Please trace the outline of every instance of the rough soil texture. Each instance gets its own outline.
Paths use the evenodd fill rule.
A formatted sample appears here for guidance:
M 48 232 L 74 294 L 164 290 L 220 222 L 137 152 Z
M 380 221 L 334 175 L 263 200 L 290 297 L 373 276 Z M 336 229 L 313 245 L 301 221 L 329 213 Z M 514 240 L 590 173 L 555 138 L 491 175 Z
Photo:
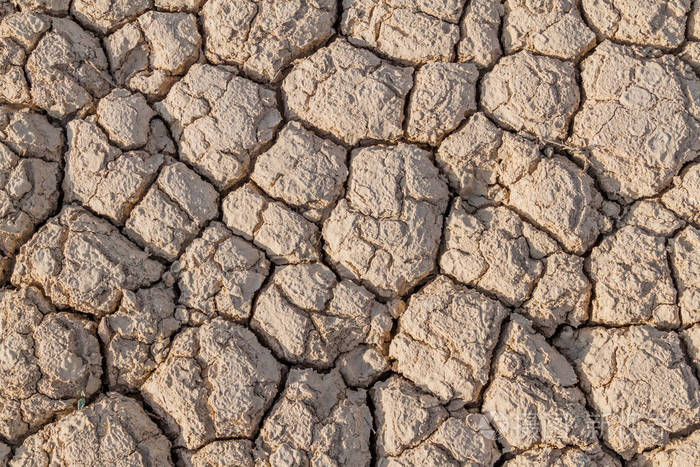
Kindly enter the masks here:
M 506 310 L 500 303 L 464 286 L 458 285 L 444 276 L 440 276 L 412 296 L 405 311 L 399 319 L 399 330 L 390 345 L 390 355 L 395 361 L 395 370 L 412 381 L 421 388 L 434 394 L 444 402 L 457 398 L 469 403 L 476 401 L 483 385 L 487 382 L 493 351 Z
M 696 425 L 700 407 L 699 386 L 682 350 L 680 337 L 675 333 L 662 331 L 649 326 L 633 326 L 623 329 L 612 329 L 593 327 L 574 331 L 567 328 L 557 340 L 557 345 L 574 363 L 582 387 L 586 392 L 590 406 L 603 421 L 602 430 L 602 440 L 627 460 L 636 453 L 667 444 L 671 435 L 680 434 Z
M 510 321 L 503 329 L 500 346 L 496 351 L 493 363 L 494 367 L 492 380 L 484 395 L 482 410 L 491 420 L 499 435 L 499 440 L 506 450 L 526 450 L 542 445 L 546 445 L 558 448 L 573 446 L 586 450 L 595 450 L 599 448 L 591 413 L 587 411 L 585 395 L 579 388 L 577 375 L 567 359 L 534 330 L 529 321 L 521 315 L 513 314 Z
M 168 124 L 179 149 L 178 154 L 181 159 L 194 167 L 197 171 L 208 179 L 220 190 L 229 188 L 245 176 L 249 168 L 251 158 L 273 139 L 275 131 L 281 120 L 274 92 L 252 81 L 233 74 L 227 67 L 198 64 L 191 67 L 184 78 L 176 83 L 166 97 L 155 105 L 156 109 Z
M 269 0 L 210 0 L 205 3 L 200 13 L 205 39 L 205 53 L 209 61 L 216 64 L 228 64 L 238 66 L 254 79 L 266 81 L 276 81 L 280 79 L 282 70 L 294 60 L 313 51 L 324 43 L 334 32 L 337 2 L 333 0 L 325 0 L 276 2 Z
M 303 127 L 299 122 L 292 121 L 279 131 L 275 144 L 268 150 L 258 156 L 250 178 L 269 195 L 284 202 L 288 205 L 295 208 L 310 220 L 317 221 L 325 218 L 337 200 L 342 194 L 348 171 L 346 163 L 347 153 L 346 149 L 330 140 L 318 136 Z
M 569 143 L 581 152 L 580 157 L 589 164 L 601 187 L 613 198 L 619 198 L 624 201 L 654 196 L 667 187 L 685 164 L 697 158 L 700 144 L 700 106 L 698 102 L 699 79 L 692 69 L 676 56 L 622 45 L 607 41 L 599 45 L 581 64 L 581 78 L 584 97 L 580 111 L 575 115 Z
M 250 323 L 251 328 L 259 334 L 264 342 L 283 360 L 324 369 L 332 367 L 335 361 L 345 377 L 353 380 L 363 377 L 371 380 L 374 375 L 388 369 L 388 359 L 384 351 L 392 326 L 391 308 L 379 302 L 364 288 L 347 279 L 340 282 L 328 267 L 320 263 L 306 263 L 279 267 L 275 269 L 270 282 L 258 297 L 257 305 Z M 347 354 L 361 352 L 358 356 Z
M 559 140 L 566 137 L 569 122 L 579 105 L 580 93 L 576 80 L 578 72 L 571 62 L 534 54 L 529 51 L 521 51 L 503 58 L 484 76 L 481 86 L 481 103 L 486 111 L 500 124 L 515 131 L 529 133 L 543 140 Z
M 398 376 L 392 376 L 385 381 L 377 383 L 370 392 L 373 405 L 377 430 L 376 437 L 377 464 L 382 466 L 399 465 L 491 465 L 499 458 L 499 451 L 493 436 L 494 432 L 485 417 L 475 411 L 459 410 L 449 410 L 435 397 L 428 393 L 423 392 L 408 381 Z
M 567 467 L 692 466 L 700 459 L 700 0 L 0 0 L 0 467 L 37 465 L 442 467 L 447 466 Z
M 84 317 L 72 312 L 59 312 L 33 287 L 20 290 L 5 289 L 0 294 L 0 322 L 2 326 L 0 338 L 4 356 L 0 370 L 4 382 L 0 398 L 0 435 L 11 441 L 18 441 L 25 434 L 40 427 L 56 414 L 69 412 L 76 401 L 76 397 L 83 389 L 87 395 L 91 395 L 100 389 L 102 372 L 100 347 L 96 335 L 95 323 Z
M 143 398 L 164 423 L 166 433 L 175 437 L 174 445 L 196 450 L 209 442 L 222 437 L 251 437 L 256 431 L 264 412 L 272 403 L 280 382 L 282 367 L 274 358 L 269 350 L 263 347 L 250 330 L 220 318 L 216 318 L 199 327 L 188 327 L 174 338 L 168 356 L 139 388 Z
M 686 23 L 691 5 L 691 0 L 673 0 L 669 1 L 657 0 L 646 1 L 641 3 L 628 0 L 582 0 L 583 11 L 591 26 L 601 38 L 613 39 L 625 43 L 653 46 L 661 49 L 678 47 L 685 41 Z
M 468 115 L 476 111 L 475 87 L 478 76 L 476 65 L 469 63 L 432 63 L 422 67 L 416 72 L 414 87 L 409 101 L 406 133 L 408 138 L 417 142 L 436 144 L 446 135 L 456 128 L 464 119 Z
M 112 74 L 116 84 L 142 93 L 153 98 L 162 98 L 187 69 L 200 58 L 202 39 L 198 30 L 196 17 L 192 14 L 180 13 L 169 13 L 149 11 L 110 34 L 103 39 Z
M 502 38 L 505 51 L 508 54 L 524 49 L 534 52 L 567 60 L 576 60 L 582 55 L 590 50 L 596 44 L 594 32 L 590 30 L 583 21 L 576 1 L 564 0 L 554 0 L 542 2 L 534 2 L 527 0 L 505 0 L 504 5 L 504 14 Z
M 221 223 L 214 221 L 202 232 L 201 236 L 191 242 L 179 259 L 171 265 L 172 278 L 176 281 L 179 292 L 179 303 L 208 317 L 225 316 L 237 321 L 246 321 L 250 315 L 253 297 L 269 274 L 270 262 L 262 251 L 244 239 L 234 234 Z
M 354 47 L 344 39 L 338 38 L 329 45 L 318 50 L 312 55 L 296 64 L 284 79 L 281 86 L 286 115 L 291 119 L 299 119 L 323 132 L 329 134 L 350 145 L 366 140 L 396 141 L 403 135 L 402 124 L 407 97 L 413 83 L 413 68 L 397 66 L 364 49 Z
M 143 466 L 172 464 L 171 443 L 149 417 L 140 403 L 133 399 L 114 392 L 107 392 L 83 410 L 74 412 L 58 421 L 47 425 L 35 434 L 26 438 L 16 450 L 12 459 L 9 463 L 11 467 L 26 465 L 128 465 Z
M 259 465 L 369 465 L 371 460 L 370 439 L 372 429 L 372 418 L 365 389 L 353 389 L 346 386 L 337 369 L 323 375 L 311 369 L 295 369 L 290 370 L 285 385 L 266 419 L 262 424 L 255 448 L 255 457 Z
M 451 61 L 454 57 L 454 49 L 459 37 L 458 22 L 463 2 L 452 0 L 431 2 L 427 1 L 416 2 L 408 0 L 344 0 L 340 32 L 345 35 L 354 45 L 372 48 L 396 60 L 412 64 L 418 64 L 437 61 Z
M 350 159 L 349 175 L 345 197 L 339 201 L 323 227 L 323 239 L 327 256 L 340 275 L 359 281 L 384 298 L 404 295 L 413 287 L 435 270 L 435 261 L 440 241 L 443 218 L 449 195 L 447 186 L 431 159 L 431 153 L 416 146 L 403 143 L 395 146 L 378 145 L 353 150 Z
M 125 225 L 125 233 L 147 251 L 165 260 L 172 261 L 178 257 L 185 245 L 189 244 L 204 225 L 218 215 L 218 194 L 214 187 L 205 181 L 195 172 L 179 161 L 163 168 L 156 180 L 142 199 L 133 209 Z
M 318 226 L 282 202 L 273 200 L 261 192 L 253 183 L 249 182 L 229 194 L 222 202 L 223 220 L 233 233 L 253 243 L 264 251 L 273 263 L 280 264 L 289 264 L 302 263 L 320 260 L 320 236 Z

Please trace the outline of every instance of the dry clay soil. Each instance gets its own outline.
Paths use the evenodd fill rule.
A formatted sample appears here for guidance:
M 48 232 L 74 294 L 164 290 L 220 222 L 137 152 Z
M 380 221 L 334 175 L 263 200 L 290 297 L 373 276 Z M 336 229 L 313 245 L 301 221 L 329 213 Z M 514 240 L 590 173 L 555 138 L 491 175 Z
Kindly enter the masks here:
M 0 466 L 446 466 L 700 466 L 700 0 L 0 0 Z

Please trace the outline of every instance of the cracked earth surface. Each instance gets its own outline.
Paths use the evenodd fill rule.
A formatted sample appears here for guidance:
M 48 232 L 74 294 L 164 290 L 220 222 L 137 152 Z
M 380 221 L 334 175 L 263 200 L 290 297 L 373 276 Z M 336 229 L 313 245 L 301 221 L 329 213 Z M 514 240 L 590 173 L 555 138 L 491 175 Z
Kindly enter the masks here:
M 0 467 L 64 465 L 195 466 L 683 466 L 700 464 L 700 0 L 33 0 L 0 0 Z

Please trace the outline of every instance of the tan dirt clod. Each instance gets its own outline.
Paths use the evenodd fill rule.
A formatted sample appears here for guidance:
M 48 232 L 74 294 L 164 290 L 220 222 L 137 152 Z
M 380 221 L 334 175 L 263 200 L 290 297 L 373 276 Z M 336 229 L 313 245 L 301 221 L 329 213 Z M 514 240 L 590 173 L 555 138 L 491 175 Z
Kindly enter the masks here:
M 102 396 L 96 401 L 56 422 L 46 426 L 40 431 L 24 440 L 9 465 L 15 467 L 40 464 L 85 466 L 90 465 L 114 465 L 121 464 L 143 467 L 155 465 L 166 466 L 173 466 L 170 454 L 170 443 L 136 400 L 112 392 Z

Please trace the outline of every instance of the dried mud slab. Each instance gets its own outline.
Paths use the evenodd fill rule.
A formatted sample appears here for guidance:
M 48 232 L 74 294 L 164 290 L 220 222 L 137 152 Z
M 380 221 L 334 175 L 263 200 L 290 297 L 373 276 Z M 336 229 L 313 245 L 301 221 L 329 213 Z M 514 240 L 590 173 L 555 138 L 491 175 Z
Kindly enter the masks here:
M 554 240 L 545 233 L 537 229 L 505 207 L 487 207 L 471 213 L 463 200 L 455 199 L 445 225 L 444 250 L 439 259 L 440 270 L 461 282 L 493 295 L 509 306 L 522 306 L 539 327 L 543 327 L 550 335 L 553 327 L 562 322 L 578 325 L 587 315 L 587 305 L 590 294 L 590 285 L 584 274 L 580 257 L 563 253 Z
M 224 316 L 239 322 L 246 322 L 251 314 L 253 299 L 268 275 L 270 264 L 264 253 L 247 241 L 233 233 L 220 222 L 212 222 L 199 237 L 192 241 L 178 260 L 171 266 L 171 272 L 176 280 L 179 291 L 179 303 L 210 317 Z
M 59 119 L 65 119 L 75 114 L 81 114 L 88 110 L 95 101 L 108 93 L 111 86 L 107 60 L 97 37 L 81 28 L 78 24 L 67 18 L 51 18 L 51 29 L 46 32 L 28 57 L 26 64 L 26 75 L 30 85 L 30 92 L 33 104 L 44 110 L 52 117 Z
M 567 0 L 551 0 L 547 2 L 531 2 L 527 0 L 507 0 L 503 3 L 505 9 L 502 38 L 506 54 L 511 54 L 520 50 L 525 50 L 566 60 L 576 60 L 596 45 L 596 34 L 588 28 L 581 17 L 577 1 Z
M 475 207 L 482 207 L 508 198 L 503 192 L 503 187 L 515 177 L 510 176 L 511 164 L 516 170 L 514 176 L 523 176 L 524 169 L 538 159 L 539 148 L 536 143 L 519 135 L 504 131 L 497 126 L 483 112 L 478 112 L 469 118 L 461 128 L 451 134 L 442 141 L 435 156 L 437 165 L 446 174 L 449 184 L 462 198 Z M 515 163 L 509 164 L 511 156 Z M 526 167 L 521 167 L 523 161 Z
M 604 41 L 581 64 L 584 101 L 573 122 L 570 144 L 581 149 L 580 159 L 588 162 L 600 185 L 610 196 L 626 201 L 655 195 L 667 186 L 685 163 L 695 158 L 700 150 L 700 107 L 698 103 L 700 81 L 690 67 L 673 55 L 646 56 L 636 49 Z
M 643 451 L 668 444 L 670 436 L 681 432 L 697 424 L 700 413 L 700 387 L 692 369 L 687 365 L 678 334 L 656 330 L 650 326 L 632 326 L 622 329 L 613 329 L 593 327 L 575 331 L 564 331 L 556 341 L 556 345 L 573 363 L 580 379 L 580 386 L 587 395 L 590 406 L 602 422 L 601 427 L 603 440 L 626 460 Z
M 171 87 L 200 57 L 202 40 L 197 27 L 196 17 L 190 14 L 149 11 L 128 23 L 105 38 L 104 42 L 110 69 L 117 84 L 142 93 L 150 98 L 161 98 L 166 95 Z
M 205 1 L 206 0 L 155 0 L 154 5 L 158 10 L 169 11 L 178 11 L 191 12 L 196 13 Z
M 478 76 L 476 65 L 464 63 L 435 63 L 423 66 L 415 73 L 415 83 L 409 100 L 406 133 L 409 140 L 435 145 L 446 135 L 456 128 L 466 116 L 474 112 L 477 107 L 475 96 L 476 91 L 475 86 Z
M 680 309 L 680 316 L 682 324 L 686 325 L 700 322 L 700 230 L 689 225 L 668 242 L 670 253 L 670 260 L 677 291 L 678 305 Z
M 402 466 L 421 465 L 493 465 L 500 456 L 495 440 L 494 433 L 485 417 L 479 414 L 461 410 L 452 413 L 442 406 L 437 398 L 422 392 L 406 380 L 398 376 L 392 376 L 387 380 L 376 384 L 370 392 L 373 404 L 376 430 L 376 451 L 379 458 L 376 465 L 383 466 L 398 465 Z
M 544 140 L 564 140 L 567 136 L 569 122 L 579 106 L 580 93 L 577 81 L 578 73 L 571 63 L 554 58 L 532 54 L 528 51 L 523 51 L 502 58 L 484 77 L 481 86 L 481 103 L 487 112 L 498 122 L 517 131 L 524 131 Z
M 566 250 L 579 255 L 584 254 L 596 241 L 600 233 L 609 230 L 611 226 L 610 220 L 606 217 L 603 199 L 598 191 L 592 178 L 576 165 L 562 156 L 557 155 L 547 158 L 542 157 L 535 159 L 529 167 L 524 160 L 522 167 L 528 171 L 508 185 L 509 195 L 507 202 L 513 209 L 561 242 Z
M 184 467 L 225 467 L 230 465 L 234 465 L 238 467 L 255 467 L 252 451 L 252 443 L 248 440 L 222 440 L 220 441 L 214 441 L 196 451 L 183 451 L 179 452 L 179 459 Z
M 312 369 L 295 369 L 290 371 L 281 395 L 265 419 L 256 442 L 255 456 L 257 465 L 328 465 L 369 466 L 371 461 L 370 446 L 370 433 L 372 429 L 372 417 L 369 409 L 365 390 L 347 388 L 339 372 L 334 370 L 327 374 L 320 374 Z
M 70 0 L 11 0 L 21 11 L 30 11 L 55 15 L 63 15 L 67 14 L 69 10 Z
M 233 191 L 223 200 L 222 207 L 224 221 L 234 234 L 239 235 L 264 250 L 271 261 L 276 264 L 293 264 L 320 260 L 320 234 L 316 225 L 283 203 L 272 200 L 266 196 L 251 182 Z
M 374 49 L 380 53 L 398 61 L 413 65 L 437 61 L 451 61 L 454 57 L 454 48 L 460 36 L 458 24 L 464 0 L 451 0 L 436 2 L 401 0 L 344 0 L 340 31 L 355 45 Z
M 308 220 L 317 221 L 325 218 L 343 191 L 343 186 L 348 174 L 346 163 L 347 151 L 342 147 L 305 129 L 299 122 L 292 121 L 279 131 L 276 141 L 271 148 L 257 157 L 254 169 L 249 177 L 271 197 L 281 200 L 300 211 Z
M 58 164 L 35 158 L 20 156 L 0 141 L 0 250 L 3 254 L 11 255 L 29 238 L 39 224 L 48 218 L 50 214 L 54 212 L 58 204 L 60 171 Z
M 28 12 L 22 13 L 11 13 L 4 17 L 0 14 L 0 102 L 21 106 L 31 106 L 32 102 L 29 85 L 24 69 L 28 56 L 46 31 L 52 26 L 49 17 Z
M 215 64 L 229 64 L 238 66 L 248 75 L 257 80 L 276 81 L 280 79 L 282 70 L 294 60 L 313 51 L 324 43 L 334 32 L 337 2 L 333 0 L 278 2 L 271 0 L 210 0 L 205 3 L 200 14 L 205 37 L 205 52 L 208 59 Z
M 500 38 L 501 20 L 504 13 L 504 9 L 501 0 L 471 0 L 466 3 L 464 14 L 460 23 L 460 34 L 461 38 L 457 45 L 457 59 L 461 62 L 473 62 L 480 68 L 489 68 L 501 57 L 502 53 Z
M 178 257 L 186 245 L 190 243 L 207 223 L 218 215 L 218 193 L 212 186 L 181 162 L 177 162 L 164 167 L 144 197 L 133 209 L 125 225 L 125 233 L 147 251 L 167 261 L 173 261 Z
M 696 375 L 700 374 L 700 324 L 697 324 L 684 330 L 679 333 L 684 343 L 686 352 L 696 370 Z
M 10 107 L 0 106 L 0 141 L 6 145 L 14 152 L 21 157 L 42 159 L 48 162 L 60 162 L 63 154 L 64 140 L 63 132 L 61 128 L 53 124 L 42 114 L 25 109 L 21 110 L 16 110 Z
M 367 384 L 389 368 L 388 357 L 384 351 L 389 339 L 393 323 L 391 316 L 393 308 L 378 302 L 365 288 L 347 280 L 338 281 L 334 273 L 321 262 L 283 266 L 276 268 L 268 285 L 262 290 L 257 299 L 250 326 L 270 349 L 284 361 L 326 369 L 337 366 L 346 378 L 354 383 Z M 344 354 L 360 352 L 361 357 L 343 358 Z
M 576 256 L 557 252 L 544 259 L 544 271 L 528 299 L 518 311 L 531 321 L 535 328 L 546 337 L 552 337 L 560 324 L 567 324 L 573 327 L 579 327 L 589 319 L 589 305 L 591 297 L 592 285 L 584 271 L 584 259 Z
M 684 39 L 686 28 L 686 21 L 691 5 L 691 0 L 652 0 L 644 2 L 638 2 L 631 0 L 582 0 L 582 8 L 588 22 L 600 36 L 622 42 L 671 49 L 680 45 Z
M 575 446 L 585 450 L 596 449 L 597 441 L 593 421 L 586 408 L 585 395 L 577 388 L 578 379 L 571 365 L 557 350 L 546 342 L 543 336 L 535 332 L 527 319 L 517 314 L 512 314 L 510 322 L 506 326 L 494 359 L 493 377 L 484 394 L 482 409 L 500 435 L 499 440 L 504 449 L 519 451 L 543 445 L 559 448 Z
M 272 403 L 281 378 L 282 366 L 275 360 L 270 351 L 260 344 L 253 333 L 243 327 L 229 322 L 221 318 L 216 318 L 197 328 L 186 328 L 173 339 L 167 359 L 158 366 L 140 389 L 144 399 L 162 421 L 167 430 L 166 434 L 174 439 L 175 446 L 197 449 L 218 438 L 251 437 L 256 432 L 263 415 Z
M 675 439 L 669 442 L 665 447 L 643 453 L 635 456 L 629 464 L 634 467 L 642 467 L 656 465 L 692 465 L 692 463 L 697 461 L 697 454 L 700 450 L 700 431 L 697 430 L 686 437 Z
M 191 67 L 186 76 L 173 87 L 166 98 L 155 105 L 156 109 L 169 125 L 179 148 L 179 157 L 190 164 L 220 190 L 228 189 L 247 174 L 251 158 L 263 149 L 273 138 L 281 119 L 273 91 L 249 80 L 234 75 L 228 68 L 198 64 Z
M 64 202 L 76 201 L 119 225 L 123 225 L 134 207 L 144 196 L 164 163 L 166 154 L 174 154 L 175 148 L 162 121 L 152 118 L 155 114 L 142 95 L 123 89 L 115 89 L 98 103 L 96 115 L 81 119 L 75 119 L 67 124 L 68 151 L 65 157 L 65 176 L 63 182 Z
M 547 156 L 542 153 L 538 144 L 522 136 L 501 130 L 482 113 L 477 113 L 469 119 L 463 127 L 446 138 L 440 146 L 436 155 L 436 163 L 446 174 L 451 186 L 471 205 L 480 207 L 498 202 L 509 205 L 530 222 L 549 233 L 561 243 L 567 251 L 580 255 L 586 252 L 595 242 L 601 232 L 610 228 L 610 222 L 603 213 L 603 198 L 597 190 L 593 179 L 584 171 L 564 157 L 557 154 Z
M 343 39 L 336 39 L 330 45 L 319 50 L 309 57 L 297 62 L 281 85 L 286 112 L 290 118 L 303 120 L 323 132 L 328 133 L 350 145 L 354 145 L 363 140 L 378 140 L 393 141 L 402 136 L 402 125 L 405 101 L 413 83 L 412 69 L 395 66 L 366 50 L 354 47 Z
M 149 123 L 155 113 L 141 94 L 136 92 L 132 93 L 124 89 L 116 89 L 99 101 L 96 111 L 98 123 L 106 132 L 112 142 L 121 148 L 126 150 L 142 147 L 149 141 Z
M 71 6 L 71 13 L 83 26 L 100 34 L 105 35 L 112 32 L 117 28 L 132 20 L 136 17 L 143 13 L 152 6 L 152 0 L 111 0 L 107 2 L 103 1 L 87 0 L 74 0 Z
M 398 332 L 391 341 L 390 356 L 395 361 L 394 370 L 414 382 L 417 386 L 436 395 L 443 403 L 456 399 L 466 403 L 475 403 L 488 379 L 493 351 L 497 343 L 501 324 L 507 313 L 505 307 L 498 302 L 466 287 L 456 284 L 445 276 L 439 276 L 412 296 L 405 311 L 399 319 Z
M 447 187 L 430 158 L 430 153 L 413 145 L 400 144 L 396 146 L 372 146 L 354 150 L 351 155 L 350 171 L 345 198 L 340 201 L 324 224 L 323 235 L 328 258 L 341 276 L 357 280 L 371 291 L 385 297 L 402 296 L 434 270 L 443 221 L 442 215 L 448 200 Z
M 685 44 L 677 55 L 680 59 L 684 61 L 694 69 L 697 74 L 700 69 L 700 42 L 696 41 L 689 41 L 685 43 Z
M 183 309 L 175 306 L 175 296 L 174 291 L 159 284 L 153 287 L 140 289 L 136 291 L 126 291 L 117 310 L 101 319 L 98 330 L 100 339 L 104 346 L 107 381 L 111 390 L 118 389 L 137 390 L 168 354 L 172 337 L 187 320 L 187 312 Z
M 51 219 L 20 249 L 12 276 L 12 283 L 17 287 L 35 285 L 59 308 L 69 307 L 77 311 L 100 317 L 115 310 L 125 291 L 138 289 L 156 283 L 163 271 L 163 266 L 154 260 L 123 236 L 114 226 L 78 207 L 66 205 L 59 215 Z
M 84 408 L 47 426 L 37 433 L 27 438 L 17 450 L 10 466 L 31 465 L 116 465 L 149 466 L 155 465 L 166 466 L 173 465 L 170 455 L 170 443 L 136 400 L 115 393 L 108 393 Z
M 505 462 L 505 467 L 539 467 L 543 466 L 566 467 L 584 466 L 599 467 L 619 467 L 622 465 L 617 458 L 603 451 L 598 448 L 592 451 L 586 451 L 578 448 L 570 447 L 560 448 L 542 447 L 526 451 Z
M 680 324 L 679 310 L 677 304 L 677 293 L 667 252 L 669 248 L 667 238 L 682 226 L 672 213 L 664 208 L 660 203 L 645 201 L 634 206 L 621 226 L 593 249 L 587 262 L 587 269 L 594 285 L 595 298 L 592 303 L 591 320 L 596 323 L 623 325 L 648 323 L 663 327 L 672 327 Z M 679 266 L 689 273 L 691 260 L 680 242 L 677 251 Z
M 391 369 L 387 356 L 386 348 L 388 344 L 390 327 L 393 322 L 388 320 L 384 314 L 374 314 L 368 341 L 376 343 L 368 344 L 361 344 L 349 351 L 339 356 L 335 365 L 341 373 L 345 382 L 352 387 L 370 388 L 376 381 L 386 376 Z M 397 311 L 403 306 L 403 302 L 393 303 L 389 311 Z M 376 342 L 381 342 L 382 346 L 377 345 Z
M 661 199 L 665 206 L 673 211 L 687 221 L 700 225 L 700 164 L 693 164 L 673 179 L 673 186 L 662 195 Z
M 73 409 L 82 390 L 89 397 L 101 388 L 102 362 L 95 324 L 86 318 L 75 313 L 57 312 L 36 288 L 30 287 L 19 290 L 0 290 L 0 345 L 3 357 L 0 363 L 0 377 L 4 381 L 0 390 L 0 436 L 11 442 L 18 442 L 25 435 L 36 430 L 56 416 L 69 412 Z
M 0 105 L 0 283 L 4 283 L 8 276 L 12 258 L 21 245 L 29 239 L 39 225 L 47 219 L 56 209 L 59 197 L 60 169 L 59 165 L 64 142 L 62 130 L 52 125 L 44 115 L 27 110 L 17 110 Z

